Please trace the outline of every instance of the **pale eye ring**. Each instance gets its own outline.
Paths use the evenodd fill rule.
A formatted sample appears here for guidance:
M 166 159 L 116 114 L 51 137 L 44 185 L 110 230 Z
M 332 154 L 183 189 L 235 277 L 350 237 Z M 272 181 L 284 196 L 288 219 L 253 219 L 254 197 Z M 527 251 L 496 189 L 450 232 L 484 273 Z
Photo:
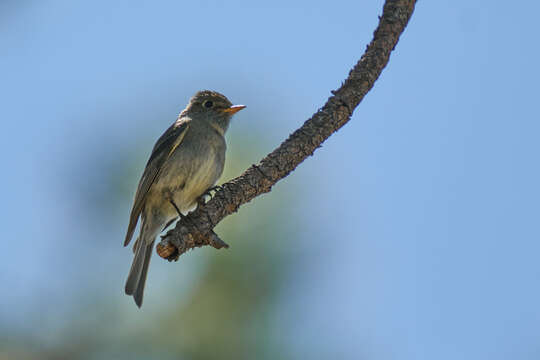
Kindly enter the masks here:
M 213 102 L 210 100 L 208 100 L 204 102 L 203 105 L 203 106 L 207 108 L 211 108 L 213 106 Z

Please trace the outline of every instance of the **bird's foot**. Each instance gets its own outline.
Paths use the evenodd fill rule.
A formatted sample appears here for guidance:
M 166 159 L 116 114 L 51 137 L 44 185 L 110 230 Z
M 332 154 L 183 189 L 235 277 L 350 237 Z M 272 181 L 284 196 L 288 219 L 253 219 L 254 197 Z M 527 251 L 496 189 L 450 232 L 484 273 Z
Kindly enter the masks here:
M 212 187 L 207 189 L 202 195 L 197 198 L 197 208 L 198 208 L 202 206 L 206 203 L 206 199 L 205 201 L 206 196 L 210 196 L 211 199 L 212 195 L 212 192 L 216 192 L 222 189 L 222 187 L 218 185 Z

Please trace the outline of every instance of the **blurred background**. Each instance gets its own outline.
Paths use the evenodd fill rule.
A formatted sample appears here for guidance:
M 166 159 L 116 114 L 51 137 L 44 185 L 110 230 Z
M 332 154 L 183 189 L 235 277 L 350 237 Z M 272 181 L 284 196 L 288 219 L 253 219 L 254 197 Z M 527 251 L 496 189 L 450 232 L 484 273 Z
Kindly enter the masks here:
M 291 2 L 205 1 L 0 1 L 0 94 L 2 163 L 0 223 L 3 231 L 0 259 L 0 359 L 387 359 L 538 359 L 540 355 L 540 205 L 538 84 L 540 80 L 537 17 L 540 4 L 524 1 L 420 1 L 385 71 L 347 124 L 269 194 L 260 197 L 220 223 L 215 231 L 232 246 L 229 250 L 196 249 L 171 264 L 154 255 L 142 310 L 122 291 L 133 253 L 122 245 L 134 191 L 153 144 L 198 89 L 213 89 L 248 107 L 235 117 L 227 135 L 229 147 L 224 183 L 266 155 L 324 104 L 361 56 L 377 24 L 384 1 Z

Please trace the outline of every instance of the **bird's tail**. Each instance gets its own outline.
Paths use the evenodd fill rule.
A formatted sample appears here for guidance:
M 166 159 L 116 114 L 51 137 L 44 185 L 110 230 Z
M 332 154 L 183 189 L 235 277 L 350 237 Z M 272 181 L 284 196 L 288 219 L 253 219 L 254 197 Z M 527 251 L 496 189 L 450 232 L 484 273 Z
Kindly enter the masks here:
M 140 308 L 142 304 L 145 284 L 152 251 L 154 245 L 155 239 L 150 242 L 146 242 L 143 238 L 139 237 L 137 240 L 135 247 L 135 254 L 125 287 L 125 293 L 134 297 L 136 305 Z

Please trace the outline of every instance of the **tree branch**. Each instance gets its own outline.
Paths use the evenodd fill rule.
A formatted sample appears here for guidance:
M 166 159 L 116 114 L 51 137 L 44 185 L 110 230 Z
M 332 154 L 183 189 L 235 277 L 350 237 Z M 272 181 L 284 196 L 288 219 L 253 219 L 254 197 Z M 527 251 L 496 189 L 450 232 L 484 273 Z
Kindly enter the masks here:
M 328 99 L 327 103 L 277 148 L 269 154 L 256 165 L 252 165 L 240 176 L 224 184 L 215 194 L 210 201 L 189 214 L 186 219 L 177 223 L 176 227 L 167 233 L 157 247 L 157 251 L 160 256 L 169 260 L 177 260 L 180 255 L 190 249 L 207 245 L 217 248 L 228 247 L 213 231 L 214 227 L 224 218 L 237 210 L 243 204 L 264 193 L 269 192 L 275 183 L 285 177 L 310 155 L 331 135 L 349 121 L 353 111 L 372 87 L 389 60 L 390 54 L 395 47 L 414 10 L 415 0 L 386 0 L 381 17 L 373 38 L 362 57 L 350 72 L 348 77 L 339 89 L 332 92 L 333 96 Z

